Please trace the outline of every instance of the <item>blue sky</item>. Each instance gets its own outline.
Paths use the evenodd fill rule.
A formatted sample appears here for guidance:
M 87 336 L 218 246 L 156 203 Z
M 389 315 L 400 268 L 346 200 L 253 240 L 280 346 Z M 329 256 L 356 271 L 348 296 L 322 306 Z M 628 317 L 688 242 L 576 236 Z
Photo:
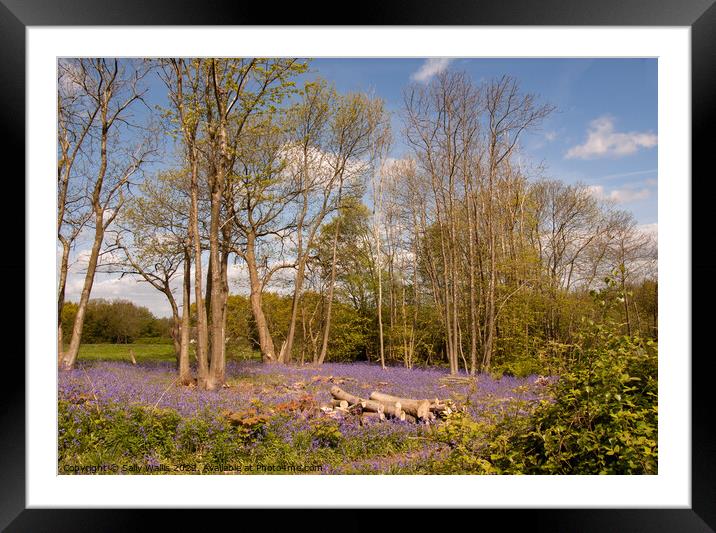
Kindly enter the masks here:
M 522 137 L 523 154 L 531 161 L 544 167 L 543 176 L 571 183 L 581 182 L 591 187 L 596 196 L 612 199 L 621 208 L 631 211 L 646 231 L 655 232 L 657 227 L 657 59 L 414 59 L 353 59 L 328 58 L 312 60 L 308 78 L 320 76 L 335 84 L 339 91 L 369 91 L 385 100 L 387 109 L 393 114 L 394 144 L 391 156 L 397 159 L 410 153 L 400 140 L 402 92 L 409 83 L 427 83 L 433 75 L 444 69 L 466 71 L 477 83 L 507 74 L 517 79 L 523 91 L 533 93 L 542 101 L 556 106 L 556 110 L 543 124 L 540 130 Z M 168 316 L 171 312 L 164 296 L 144 283 L 137 283 L 137 279 L 97 274 L 92 294 L 93 298 L 125 298 L 146 306 L 158 316 Z M 167 106 L 166 88 L 155 72 L 149 82 L 148 105 Z M 67 289 L 67 300 L 77 301 L 82 283 L 82 261 L 78 260 L 70 270 Z M 75 259 L 88 251 L 89 243 L 78 243 Z M 239 287 L 244 273 L 238 269 L 230 277 Z M 171 162 L 169 157 L 166 162 L 155 165 L 155 169 Z
M 319 75 L 333 82 L 340 91 L 370 90 L 385 100 L 387 108 L 394 113 L 395 146 L 393 156 L 397 158 L 408 152 L 399 138 L 402 91 L 410 82 L 429 82 L 429 74 L 443 68 L 466 71 L 477 83 L 507 74 L 517 78 L 523 91 L 537 94 L 542 101 L 555 105 L 557 109 L 538 132 L 526 135 L 522 143 L 524 151 L 533 162 L 545 164 L 545 176 L 571 183 L 579 181 L 593 187 L 594 193 L 617 201 L 620 207 L 632 211 L 640 225 L 657 223 L 657 59 L 476 59 L 458 58 L 450 60 L 400 59 L 314 59 L 311 64 L 312 76 Z

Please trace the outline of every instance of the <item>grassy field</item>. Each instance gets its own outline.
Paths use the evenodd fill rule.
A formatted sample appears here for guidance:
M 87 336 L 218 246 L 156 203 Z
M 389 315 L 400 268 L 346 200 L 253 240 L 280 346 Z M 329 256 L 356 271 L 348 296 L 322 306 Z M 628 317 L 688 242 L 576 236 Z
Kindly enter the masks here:
M 169 343 L 163 344 L 81 344 L 78 359 L 88 361 L 131 361 L 130 349 L 133 353 L 138 363 L 145 362 L 175 361 L 175 357 L 173 345 Z M 227 359 L 234 360 L 260 360 L 260 353 L 246 349 L 227 347 Z M 190 352 L 191 362 L 195 361 L 195 353 L 192 346 Z
M 80 360 L 113 361 L 131 361 L 130 351 L 133 351 L 135 357 L 138 362 L 160 361 L 172 361 L 175 359 L 173 346 L 170 344 L 85 344 L 81 346 L 78 357 Z

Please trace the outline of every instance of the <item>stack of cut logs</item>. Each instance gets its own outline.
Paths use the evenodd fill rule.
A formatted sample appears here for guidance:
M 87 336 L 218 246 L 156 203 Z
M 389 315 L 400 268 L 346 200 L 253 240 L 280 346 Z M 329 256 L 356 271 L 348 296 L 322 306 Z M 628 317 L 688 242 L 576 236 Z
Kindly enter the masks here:
M 379 392 L 372 392 L 367 400 L 349 393 L 334 385 L 330 391 L 333 398 L 330 409 L 334 411 L 361 416 L 361 423 L 369 419 L 383 420 L 390 419 L 397 419 L 405 421 L 429 423 L 439 418 L 443 418 L 455 410 L 455 405 L 449 400 L 425 400 L 403 398 Z

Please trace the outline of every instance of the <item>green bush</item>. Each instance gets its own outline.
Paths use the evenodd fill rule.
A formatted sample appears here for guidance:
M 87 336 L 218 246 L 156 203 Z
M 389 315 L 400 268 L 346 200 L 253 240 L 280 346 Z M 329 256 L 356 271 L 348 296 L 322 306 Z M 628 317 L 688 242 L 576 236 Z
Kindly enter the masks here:
M 516 413 L 525 412 L 530 416 L 487 416 L 485 420 L 475 421 L 463 415 L 454 415 L 435 434 L 435 439 L 451 447 L 447 460 L 434 466 L 435 470 L 447 472 L 519 474 L 658 474 L 657 430 L 658 420 L 657 345 L 655 341 L 621 335 L 620 325 L 607 321 L 599 325 L 587 320 L 587 327 L 578 342 L 574 355 L 575 361 L 552 388 L 552 401 L 544 400 L 535 406 L 516 401 L 512 403 Z M 593 296 L 607 313 L 609 304 L 603 292 Z
M 658 395 L 657 386 L 657 350 L 655 342 L 609 333 L 600 325 L 597 329 L 593 345 L 583 350 L 576 368 L 561 377 L 554 394 L 555 402 L 541 406 L 533 417 L 534 429 L 524 440 L 521 447 L 534 456 L 537 468 L 543 473 L 618 474 L 657 474 L 657 460 Z

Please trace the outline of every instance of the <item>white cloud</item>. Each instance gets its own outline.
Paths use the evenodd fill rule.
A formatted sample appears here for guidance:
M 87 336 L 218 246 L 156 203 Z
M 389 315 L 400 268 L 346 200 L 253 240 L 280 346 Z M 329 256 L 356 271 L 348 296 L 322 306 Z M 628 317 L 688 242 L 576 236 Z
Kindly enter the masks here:
M 569 149 L 565 157 L 569 159 L 591 159 L 599 157 L 621 157 L 634 153 L 641 148 L 651 148 L 657 146 L 657 135 L 650 132 L 617 132 L 614 128 L 614 118 L 607 116 L 603 116 L 591 121 L 587 134 L 587 139 L 584 144 L 578 145 Z
M 650 223 L 648 224 L 642 224 L 637 226 L 637 230 L 644 234 L 653 237 L 655 240 L 658 236 L 658 223 Z
M 91 294 L 92 299 L 104 298 L 109 300 L 120 299 L 131 301 L 137 305 L 147 307 L 155 316 L 162 317 L 171 316 L 171 309 L 166 296 L 147 283 L 142 281 L 136 276 L 112 277 L 98 272 L 94 281 Z M 69 274 L 66 289 L 66 301 L 78 302 L 84 282 L 84 274 Z M 181 295 L 174 292 L 180 306 L 181 306 Z
M 448 58 L 430 58 L 425 60 L 425 61 L 418 70 L 411 75 L 410 80 L 422 83 L 428 82 L 431 78 L 447 69 L 452 60 Z
M 545 136 L 546 140 L 550 142 L 554 141 L 557 137 L 557 133 L 554 131 L 550 131 L 546 132 L 544 136 Z
M 608 192 L 607 193 L 602 185 L 592 185 L 588 187 L 589 192 L 595 197 L 602 200 L 610 200 L 618 204 L 633 202 L 643 200 L 647 198 L 651 195 L 651 191 L 646 188 L 635 190 L 637 189 L 614 189 Z
M 610 196 L 616 203 L 625 203 L 643 200 L 649 197 L 651 193 L 649 189 L 644 188 L 644 189 L 635 190 L 627 189 L 618 189 L 611 191 Z

